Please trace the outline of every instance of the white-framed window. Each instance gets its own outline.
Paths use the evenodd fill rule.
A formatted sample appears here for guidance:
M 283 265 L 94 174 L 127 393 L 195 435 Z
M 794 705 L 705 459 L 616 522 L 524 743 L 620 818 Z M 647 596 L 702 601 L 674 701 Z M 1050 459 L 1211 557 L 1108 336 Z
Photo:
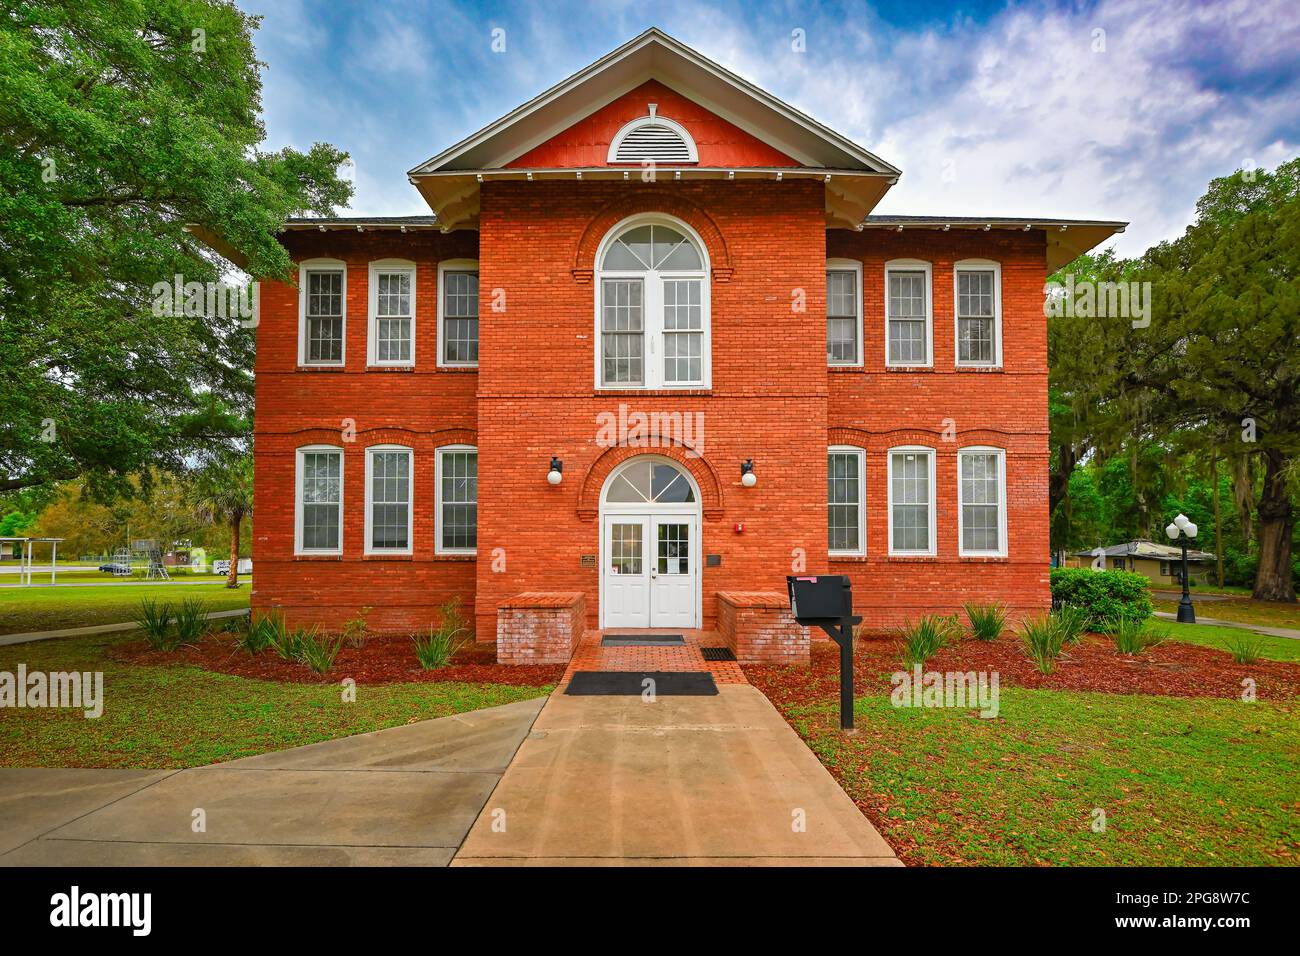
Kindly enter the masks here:
M 305 366 L 344 366 L 346 357 L 346 264 L 341 260 L 318 258 L 299 263 L 299 329 L 298 364 Z
M 415 364 L 416 267 L 413 261 L 399 259 L 374 260 L 369 264 L 368 299 L 368 364 L 378 366 L 411 366 Z
M 709 387 L 711 380 L 710 343 L 710 292 L 707 253 L 701 238 L 686 224 L 667 216 L 652 214 L 631 217 L 615 226 L 602 242 L 596 257 L 595 380 L 597 388 L 644 388 Z
M 828 550 L 831 555 L 865 555 L 865 454 L 862 448 L 847 446 L 831 446 L 828 451 Z
M 885 316 L 886 366 L 930 367 L 933 363 L 932 266 L 930 262 L 908 259 L 897 259 L 885 263 Z
M 888 455 L 888 477 L 889 551 L 891 555 L 935 555 L 935 449 L 918 446 L 903 446 L 890 449 Z
M 958 491 L 959 555 L 1005 556 L 1007 552 L 1006 533 L 1005 450 L 989 447 L 969 447 L 960 449 L 958 455 Z
M 479 266 L 476 260 L 443 260 L 438 266 L 438 365 L 445 367 L 477 367 L 479 362 Z
M 475 554 L 477 545 L 477 448 L 467 445 L 448 445 L 436 450 L 436 551 L 441 554 Z
M 399 445 L 377 445 L 366 448 L 365 491 L 365 554 L 412 554 L 413 512 L 413 452 L 411 448 Z
M 343 452 L 341 447 L 325 445 L 302 446 L 296 450 L 295 473 L 295 554 L 341 554 L 343 533 Z
M 827 365 L 832 366 L 857 366 L 863 363 L 862 265 L 860 261 L 847 259 L 829 259 L 827 263 L 826 280 L 827 341 Z
M 968 259 L 957 262 L 954 267 L 954 306 L 955 360 L 957 366 L 996 367 L 1002 366 L 1002 313 L 1000 264 L 990 260 Z

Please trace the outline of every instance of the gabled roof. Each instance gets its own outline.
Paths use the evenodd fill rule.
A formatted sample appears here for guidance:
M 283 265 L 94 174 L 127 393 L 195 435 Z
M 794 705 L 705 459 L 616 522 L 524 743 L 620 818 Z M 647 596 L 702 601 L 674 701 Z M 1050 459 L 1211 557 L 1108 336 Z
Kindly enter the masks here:
M 1141 539 L 1110 546 L 1102 550 L 1106 557 L 1130 557 L 1160 560 L 1181 560 L 1181 548 Z M 1216 560 L 1213 553 L 1188 549 L 1188 561 L 1203 562 Z M 1077 551 L 1075 556 L 1088 557 L 1094 556 L 1094 550 Z
M 408 175 L 434 211 L 443 230 L 477 226 L 479 185 L 487 179 L 625 179 L 627 169 L 600 165 L 577 168 L 506 168 L 517 159 L 563 130 L 650 80 L 655 80 L 793 159 L 799 166 L 765 168 L 659 164 L 657 170 L 676 179 L 817 178 L 826 183 L 827 219 L 830 225 L 855 228 L 901 174 L 899 170 L 862 147 L 653 27 L 634 39 L 487 126 L 410 170 Z

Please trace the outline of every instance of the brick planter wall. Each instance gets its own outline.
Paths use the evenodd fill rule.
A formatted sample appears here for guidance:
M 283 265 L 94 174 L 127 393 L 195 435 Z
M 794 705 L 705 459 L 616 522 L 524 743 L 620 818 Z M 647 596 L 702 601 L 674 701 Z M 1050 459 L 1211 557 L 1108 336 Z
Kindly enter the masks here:
M 717 629 L 722 640 L 742 663 L 808 664 L 810 659 L 810 629 L 798 625 L 790 615 L 787 596 L 776 592 L 724 592 L 717 594 Z
M 499 664 L 546 664 L 567 663 L 583 633 L 586 612 L 584 595 L 579 592 L 527 592 L 507 600 L 497 607 L 497 658 Z

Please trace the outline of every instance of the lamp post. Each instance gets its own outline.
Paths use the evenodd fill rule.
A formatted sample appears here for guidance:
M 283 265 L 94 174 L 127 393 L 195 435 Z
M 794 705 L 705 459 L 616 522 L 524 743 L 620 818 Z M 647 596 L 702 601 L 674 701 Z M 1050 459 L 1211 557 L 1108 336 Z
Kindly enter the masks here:
M 1195 539 L 1198 530 L 1197 526 L 1181 513 L 1165 529 L 1168 537 L 1181 543 L 1181 561 L 1182 595 L 1176 618 L 1179 623 L 1195 623 L 1195 613 L 1190 597 L 1188 583 L 1188 562 L 1187 553 L 1189 540 Z

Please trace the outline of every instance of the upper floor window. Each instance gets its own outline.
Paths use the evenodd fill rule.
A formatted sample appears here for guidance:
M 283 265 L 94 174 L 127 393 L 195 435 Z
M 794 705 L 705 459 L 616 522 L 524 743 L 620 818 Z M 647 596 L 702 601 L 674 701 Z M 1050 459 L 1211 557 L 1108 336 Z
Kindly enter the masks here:
M 413 483 L 412 478 L 413 453 L 409 447 L 394 445 L 382 445 L 366 448 L 365 549 L 366 554 L 383 553 L 411 554 L 412 550 Z
M 306 446 L 296 451 L 295 508 L 295 554 L 340 554 L 342 550 L 342 449 L 335 446 Z
M 342 366 L 345 362 L 346 274 L 346 267 L 342 261 L 329 259 L 315 259 L 300 263 L 299 282 L 300 295 L 299 350 L 299 365 Z
M 861 263 L 854 260 L 832 259 L 827 262 L 826 285 L 827 327 L 827 365 L 862 365 L 862 326 Z
M 415 263 L 404 260 L 384 260 L 370 263 L 369 276 L 369 298 L 368 363 L 374 365 L 410 366 L 414 364 L 415 305 Z
M 477 544 L 477 450 L 474 446 L 455 445 L 438 448 L 436 471 L 436 552 L 474 554 Z
M 887 366 L 928 366 L 932 364 L 931 280 L 931 263 L 916 260 L 894 260 L 886 263 L 885 275 Z
M 478 263 L 473 260 L 450 260 L 439 263 L 439 366 L 478 366 L 479 358 L 479 282 Z
M 1000 366 L 1002 361 L 1001 351 L 1001 310 L 1000 265 L 986 260 L 963 260 L 955 264 L 954 280 L 956 364 L 975 366 Z
M 960 554 L 965 555 L 1004 555 L 1006 550 L 1005 469 L 1005 454 L 1000 448 L 966 448 L 959 451 L 959 522 Z
M 662 217 L 637 217 L 618 226 L 603 242 L 597 258 L 599 278 L 596 287 L 597 385 L 616 388 L 707 387 L 710 381 L 709 296 L 707 265 L 703 244 L 684 224 Z
M 934 449 L 921 447 L 903 447 L 890 450 L 888 459 L 889 519 L 889 549 L 891 554 L 912 554 L 931 555 L 935 553 Z
M 828 549 L 831 554 L 862 555 L 865 551 L 864 534 L 865 508 L 864 449 L 851 447 L 830 447 L 828 454 Z

